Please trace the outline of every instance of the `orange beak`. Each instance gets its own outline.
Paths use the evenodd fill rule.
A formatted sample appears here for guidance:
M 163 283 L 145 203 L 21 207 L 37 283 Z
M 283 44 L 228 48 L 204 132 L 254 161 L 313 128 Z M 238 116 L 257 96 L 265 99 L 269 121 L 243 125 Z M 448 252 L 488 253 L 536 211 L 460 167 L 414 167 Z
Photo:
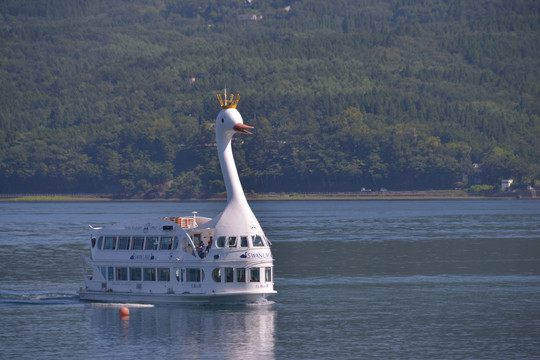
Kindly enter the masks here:
M 245 124 L 239 123 L 232 128 L 237 132 L 247 134 L 254 134 L 247 129 L 252 129 L 255 127 L 251 126 Z

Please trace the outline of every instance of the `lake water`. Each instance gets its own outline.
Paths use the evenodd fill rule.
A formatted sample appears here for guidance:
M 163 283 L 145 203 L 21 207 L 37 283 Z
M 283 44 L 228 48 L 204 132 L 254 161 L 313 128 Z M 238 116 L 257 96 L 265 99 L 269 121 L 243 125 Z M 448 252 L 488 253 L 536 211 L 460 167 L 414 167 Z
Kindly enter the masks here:
M 178 216 L 197 211 L 199 215 L 212 217 L 222 210 L 224 202 L 160 202 L 0 203 L 0 359 L 7 359 L 326 359 L 391 358 L 438 359 L 461 358 L 494 359 L 540 359 L 540 202 L 535 200 L 424 200 L 420 201 L 257 201 L 250 204 L 271 241 L 275 262 L 275 287 L 278 292 L 269 305 L 228 306 L 132 306 L 129 321 L 118 317 L 119 306 L 80 302 L 76 291 L 83 285 L 80 254 L 89 254 L 88 224 L 99 225 L 145 216 Z

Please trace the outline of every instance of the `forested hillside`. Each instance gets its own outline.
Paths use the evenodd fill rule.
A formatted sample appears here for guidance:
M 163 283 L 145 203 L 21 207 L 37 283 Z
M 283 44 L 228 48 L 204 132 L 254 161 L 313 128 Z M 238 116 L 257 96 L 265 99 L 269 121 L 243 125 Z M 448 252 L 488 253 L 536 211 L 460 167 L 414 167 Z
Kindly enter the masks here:
M 102 192 L 130 195 L 164 193 L 168 196 L 196 197 L 224 191 L 215 146 L 213 123 L 220 109 L 215 94 L 224 90 L 242 95 L 238 108 L 246 123 L 256 127 L 255 136 L 239 136 L 234 144 L 236 161 L 246 191 L 359 191 L 362 187 L 376 189 L 445 189 L 476 184 L 497 185 L 502 178 L 513 178 L 518 185 L 530 184 L 540 177 L 540 3 L 536 0 L 362 0 L 357 1 L 335 0 L 88 0 L 5 0 L 0 2 L 0 192 Z

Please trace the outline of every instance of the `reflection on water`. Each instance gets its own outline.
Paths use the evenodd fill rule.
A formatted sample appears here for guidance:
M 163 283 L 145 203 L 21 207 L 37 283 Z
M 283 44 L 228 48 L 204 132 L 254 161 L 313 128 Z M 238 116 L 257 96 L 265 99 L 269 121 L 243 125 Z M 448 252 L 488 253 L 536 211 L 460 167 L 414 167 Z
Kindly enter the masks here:
M 274 359 L 276 312 L 273 305 L 230 306 L 160 306 L 150 307 L 130 306 L 130 315 L 128 320 L 119 319 L 119 305 L 87 304 L 84 307 L 84 318 L 89 320 L 93 335 L 95 345 L 120 342 L 122 351 L 127 354 L 147 355 L 159 358 L 176 354 L 178 358 L 193 359 L 213 358 L 234 359 Z

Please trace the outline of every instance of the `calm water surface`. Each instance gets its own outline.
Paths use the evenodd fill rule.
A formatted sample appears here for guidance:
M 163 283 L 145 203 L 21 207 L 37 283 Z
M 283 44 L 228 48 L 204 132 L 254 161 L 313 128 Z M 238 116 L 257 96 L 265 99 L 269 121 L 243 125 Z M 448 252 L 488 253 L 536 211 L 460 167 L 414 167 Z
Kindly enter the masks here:
M 143 202 L 65 203 L 0 203 L 0 359 L 101 359 L 163 358 L 180 359 L 317 359 L 400 358 L 429 359 L 437 358 L 522 359 L 540 358 L 540 202 L 533 200 L 447 200 L 441 201 L 253 201 L 252 207 L 274 247 L 276 294 L 271 304 L 243 306 L 132 306 L 129 321 L 118 318 L 119 306 L 79 302 L 76 291 L 83 285 L 80 253 L 89 253 L 88 224 L 99 225 L 140 217 L 188 215 L 197 210 L 201 216 L 215 216 L 225 205 L 221 202 L 154 203 Z

